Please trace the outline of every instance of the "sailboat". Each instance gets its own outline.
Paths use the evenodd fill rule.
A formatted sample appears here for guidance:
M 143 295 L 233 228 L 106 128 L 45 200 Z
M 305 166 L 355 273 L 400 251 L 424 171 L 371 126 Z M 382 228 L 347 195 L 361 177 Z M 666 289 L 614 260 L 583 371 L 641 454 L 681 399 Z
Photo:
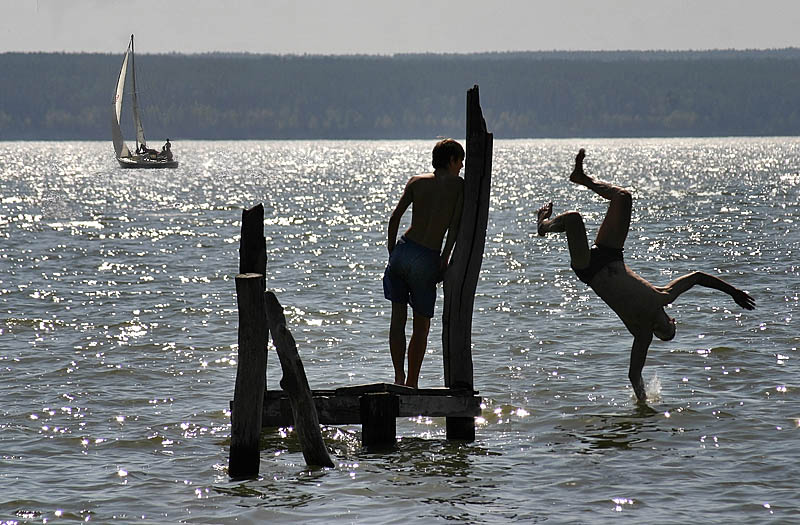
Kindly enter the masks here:
M 160 153 L 147 147 L 146 140 L 138 106 L 134 60 L 134 36 L 132 35 L 124 56 L 116 86 L 113 103 L 112 128 L 112 137 L 117 162 L 124 168 L 177 168 L 178 162 L 173 158 L 169 144 L 169 139 Z M 130 65 L 132 88 L 132 106 L 133 120 L 136 131 L 136 147 L 135 154 L 131 152 L 124 140 L 120 123 L 127 72 Z

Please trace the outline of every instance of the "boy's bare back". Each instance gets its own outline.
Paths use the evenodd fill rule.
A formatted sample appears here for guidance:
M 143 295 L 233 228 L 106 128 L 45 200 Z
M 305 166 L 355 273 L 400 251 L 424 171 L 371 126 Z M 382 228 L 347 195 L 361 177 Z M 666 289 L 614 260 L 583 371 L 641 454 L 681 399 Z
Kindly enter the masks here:
M 413 177 L 406 187 L 404 198 L 408 197 L 412 204 L 412 221 L 409 229 L 405 234 L 409 239 L 437 252 L 441 251 L 444 236 L 453 221 L 454 215 L 460 211 L 460 207 L 463 200 L 463 179 L 457 176 L 427 174 Z

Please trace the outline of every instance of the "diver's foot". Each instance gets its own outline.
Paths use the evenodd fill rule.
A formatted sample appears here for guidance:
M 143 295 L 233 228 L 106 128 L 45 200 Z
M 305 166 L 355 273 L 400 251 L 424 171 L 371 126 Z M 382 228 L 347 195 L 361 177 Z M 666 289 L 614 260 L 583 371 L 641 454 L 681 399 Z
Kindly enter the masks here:
M 394 384 L 402 386 L 406 385 L 405 384 L 405 376 L 396 374 L 395 377 Z
M 552 215 L 553 203 L 551 202 L 541 207 L 538 211 L 537 224 L 538 236 L 544 236 L 547 232 L 543 227 L 546 220 Z
M 575 166 L 569 178 L 570 181 L 577 184 L 581 184 L 585 182 L 588 178 L 584 171 L 583 166 L 583 161 L 585 157 L 585 151 L 582 147 L 576 156 L 575 161 Z

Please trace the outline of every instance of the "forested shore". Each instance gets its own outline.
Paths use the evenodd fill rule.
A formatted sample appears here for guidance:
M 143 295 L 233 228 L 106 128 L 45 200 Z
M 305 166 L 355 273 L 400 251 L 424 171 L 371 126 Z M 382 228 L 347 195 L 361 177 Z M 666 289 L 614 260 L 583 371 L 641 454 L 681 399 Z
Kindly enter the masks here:
M 439 136 L 464 136 L 465 91 L 475 83 L 481 86 L 481 102 L 488 125 L 498 138 L 541 137 L 631 137 L 800 135 L 800 49 L 763 51 L 649 52 L 575 52 L 487 53 L 470 55 L 294 56 L 235 54 L 165 55 L 136 55 L 137 83 L 146 128 L 153 141 L 184 139 L 270 139 L 429 138 Z M 0 53 L 0 140 L 110 140 L 111 102 L 122 54 Z

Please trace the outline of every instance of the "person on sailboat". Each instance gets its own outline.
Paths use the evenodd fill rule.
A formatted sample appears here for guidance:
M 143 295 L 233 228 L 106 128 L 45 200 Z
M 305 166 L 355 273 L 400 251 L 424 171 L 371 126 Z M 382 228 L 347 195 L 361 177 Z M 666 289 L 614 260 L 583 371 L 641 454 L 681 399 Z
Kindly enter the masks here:
M 139 152 L 143 155 L 147 155 L 149 158 L 153 159 L 157 158 L 158 154 L 158 150 L 148 148 L 145 143 L 140 145 L 141 151 Z
M 162 158 L 166 158 L 167 161 L 172 161 L 173 159 L 173 155 L 171 151 L 171 144 L 169 138 L 167 138 L 160 155 Z

